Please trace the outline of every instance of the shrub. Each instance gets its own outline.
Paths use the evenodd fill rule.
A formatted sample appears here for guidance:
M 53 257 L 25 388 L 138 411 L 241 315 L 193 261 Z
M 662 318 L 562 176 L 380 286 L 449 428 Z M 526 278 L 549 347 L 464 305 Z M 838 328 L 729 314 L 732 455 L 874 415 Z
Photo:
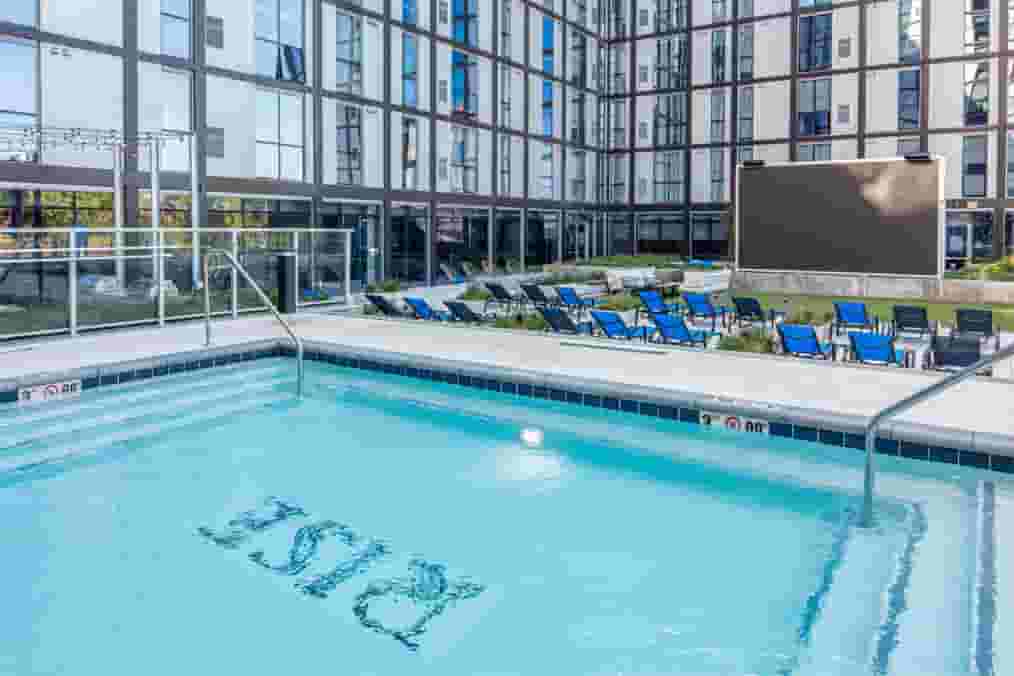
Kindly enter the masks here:
M 722 337 L 717 349 L 732 351 L 755 353 L 774 353 L 774 342 L 773 337 L 757 329 L 753 329 L 745 332 L 738 336 L 727 335 Z
M 488 290 L 482 287 L 474 285 L 470 285 L 466 290 L 459 298 L 459 300 L 466 301 L 484 301 L 489 299 L 493 296 Z
M 641 307 L 641 303 L 639 298 L 625 293 L 613 294 L 607 297 L 596 306 L 596 309 L 624 312 L 631 311 Z
M 543 331 L 547 329 L 548 325 L 541 315 L 521 315 L 508 317 L 498 317 L 493 324 L 495 328 L 520 330 Z
M 379 283 L 374 283 L 367 286 L 366 290 L 370 293 L 395 293 L 401 291 L 401 283 L 397 280 L 385 280 Z
M 821 326 L 832 321 L 834 316 L 832 312 L 827 311 L 819 316 L 813 311 L 809 309 L 804 309 L 795 311 L 785 319 L 786 323 L 804 325 Z

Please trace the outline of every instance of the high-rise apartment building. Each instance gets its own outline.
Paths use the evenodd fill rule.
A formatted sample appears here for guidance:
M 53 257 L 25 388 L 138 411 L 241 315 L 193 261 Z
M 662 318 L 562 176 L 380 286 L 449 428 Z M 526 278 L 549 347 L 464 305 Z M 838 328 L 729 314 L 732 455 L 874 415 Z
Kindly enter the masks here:
M 516 269 L 604 253 L 674 253 L 701 258 L 729 255 L 730 207 L 736 199 L 736 162 L 749 159 L 773 162 L 858 159 L 930 152 L 947 158 L 948 256 L 953 261 L 1004 254 L 1014 241 L 1014 106 L 1009 105 L 1014 49 L 1014 0 L 399 0 L 6 0 L 0 4 L 0 126 L 109 129 L 128 135 L 157 130 L 192 132 L 196 142 L 165 147 L 161 222 L 170 226 L 196 222 L 210 226 L 312 226 L 353 228 L 354 277 L 359 284 L 389 276 L 412 282 L 436 281 L 464 260 Z M 110 225 L 112 155 L 95 149 L 40 147 L 5 151 L 0 167 L 0 227 Z M 129 223 L 151 223 L 148 160 L 143 152 L 125 158 L 125 201 Z M 199 197 L 194 205 L 189 187 L 190 166 L 196 168 Z

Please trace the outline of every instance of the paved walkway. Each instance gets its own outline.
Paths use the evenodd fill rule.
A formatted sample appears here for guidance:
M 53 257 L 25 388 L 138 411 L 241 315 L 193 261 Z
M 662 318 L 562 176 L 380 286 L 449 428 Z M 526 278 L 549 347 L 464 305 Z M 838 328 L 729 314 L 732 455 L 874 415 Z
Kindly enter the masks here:
M 866 416 L 930 383 L 940 375 L 907 370 L 828 364 L 778 357 L 683 349 L 624 350 L 618 343 L 601 339 L 563 339 L 550 335 L 442 325 L 431 323 L 303 314 L 293 318 L 293 326 L 303 338 L 343 346 L 462 361 L 484 366 L 513 368 L 549 374 L 777 404 L 835 413 Z M 0 380 L 159 356 L 203 348 L 204 328 L 200 322 L 157 329 L 153 328 L 54 340 L 29 346 L 0 347 Z M 903 421 L 981 433 L 1014 435 L 1014 383 L 982 378 L 964 383 L 902 416 Z M 213 327 L 214 345 L 222 346 L 284 336 L 279 326 L 268 317 L 216 321 Z

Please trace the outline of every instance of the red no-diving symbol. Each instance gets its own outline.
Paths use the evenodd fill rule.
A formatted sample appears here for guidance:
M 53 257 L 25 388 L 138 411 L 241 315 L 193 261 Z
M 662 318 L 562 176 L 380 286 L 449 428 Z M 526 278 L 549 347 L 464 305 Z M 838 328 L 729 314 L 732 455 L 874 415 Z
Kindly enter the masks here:
M 55 395 L 59 394 L 60 390 L 58 386 L 54 384 L 46 385 L 46 392 L 47 396 Z
M 726 419 L 725 424 L 726 428 L 732 430 L 739 430 L 741 425 L 740 420 L 735 416 L 730 416 Z

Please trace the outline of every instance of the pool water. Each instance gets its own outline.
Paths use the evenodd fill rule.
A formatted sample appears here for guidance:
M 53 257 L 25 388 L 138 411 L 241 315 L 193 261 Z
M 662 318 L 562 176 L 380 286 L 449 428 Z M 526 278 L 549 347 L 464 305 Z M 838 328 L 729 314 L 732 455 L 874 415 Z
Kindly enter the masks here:
M 539 674 L 845 674 L 908 673 L 967 674 L 974 666 L 975 478 L 952 467 L 942 476 L 897 459 L 888 463 L 876 530 L 854 528 L 862 455 L 788 440 L 731 434 L 670 422 L 309 363 L 307 398 L 292 398 L 292 361 L 266 361 L 89 392 L 80 401 L 0 413 L 0 511 L 4 514 L 0 674 L 301 674 L 305 673 L 474 675 Z M 919 612 L 943 613 L 943 639 L 917 628 Z M 923 609 L 919 589 L 932 589 L 947 584 Z M 947 561 L 929 562 L 919 554 L 941 551 Z

